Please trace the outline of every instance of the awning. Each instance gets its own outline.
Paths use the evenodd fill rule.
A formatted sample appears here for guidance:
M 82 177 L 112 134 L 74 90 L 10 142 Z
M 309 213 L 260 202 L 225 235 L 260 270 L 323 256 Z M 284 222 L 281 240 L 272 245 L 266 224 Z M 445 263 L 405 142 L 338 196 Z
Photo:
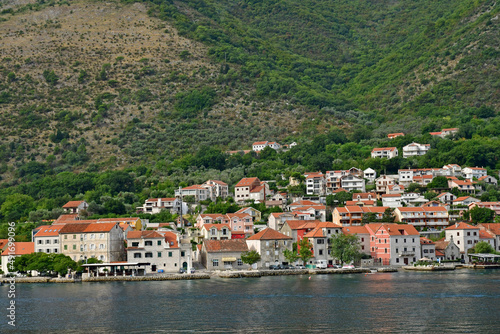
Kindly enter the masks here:
M 226 257 L 221 259 L 223 260 L 221 261 L 226 262 L 233 262 L 237 260 L 235 257 Z

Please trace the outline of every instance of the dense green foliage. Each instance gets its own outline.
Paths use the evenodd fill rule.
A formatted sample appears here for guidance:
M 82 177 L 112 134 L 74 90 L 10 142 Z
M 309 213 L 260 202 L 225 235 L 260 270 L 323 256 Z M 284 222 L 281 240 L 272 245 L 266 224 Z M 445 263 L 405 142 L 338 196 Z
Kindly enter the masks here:
M 253 250 L 249 251 L 248 251 L 241 254 L 241 258 L 242 262 L 247 264 L 252 265 L 255 263 L 259 262 L 261 258 L 261 256 L 257 251 Z
M 361 247 L 359 239 L 356 235 L 347 234 L 339 233 L 340 234 L 333 235 L 331 239 L 330 249 L 331 251 L 331 256 L 336 258 L 341 261 L 342 266 L 345 263 L 350 263 L 359 260 L 362 256 L 361 251 Z
M 62 254 L 53 254 L 55 253 L 48 254 L 41 252 L 35 252 L 37 253 L 27 254 L 15 258 L 13 271 L 18 271 L 22 273 L 35 270 L 43 275 L 54 272 L 64 276 L 68 271 L 68 269 L 75 270 L 79 268 L 78 264 L 69 257 Z
M 178 64 L 200 61 L 193 50 L 180 51 L 178 63 L 173 68 L 163 68 L 152 59 L 118 56 L 93 66 L 77 61 L 39 64 L 34 57 L 19 59 L 4 57 L 0 63 L 0 104 L 14 111 L 1 113 L 0 124 L 5 132 L 0 143 L 0 221 L 39 221 L 58 217 L 62 204 L 72 199 L 85 199 L 90 205 L 87 215 L 129 215 L 149 197 L 171 196 L 177 187 L 203 182 L 207 179 L 221 179 L 231 186 L 245 176 L 275 181 L 277 186 L 286 187 L 289 176 L 309 171 L 372 167 L 379 173 L 397 173 L 398 168 L 439 167 L 449 163 L 486 167 L 492 176 L 500 168 L 499 65 L 499 4 L 484 0 L 406 1 L 246 0 L 237 2 L 226 0 L 143 0 L 150 8 L 149 14 L 172 24 L 182 36 L 205 44 L 216 69 L 213 73 L 202 64 L 188 73 Z M 395 146 L 399 149 L 414 141 L 432 146 L 427 155 L 408 159 L 370 159 L 372 147 Z M 258 157 L 255 153 L 227 155 L 224 151 L 248 148 L 253 140 L 277 140 L 285 144 L 296 140 L 299 145 L 284 153 L 266 149 Z M 4 12 L 5 19 L 52 6 L 57 2 L 38 2 Z M 460 127 L 458 135 L 445 139 L 432 137 L 427 133 L 447 127 Z M 208 210 L 231 212 L 237 208 L 232 204 L 212 203 Z M 481 196 L 482 200 L 499 200 L 498 190 L 491 187 Z M 344 202 L 350 193 L 327 197 L 328 203 Z M 288 189 L 291 194 L 305 194 L 305 188 L 303 184 Z M 405 132 L 406 136 L 390 140 L 386 138 L 387 132 Z M 442 188 L 445 179 L 436 179 L 431 187 Z M 47 29 L 57 29 L 57 22 L 44 22 Z M 126 87 L 117 74 L 123 74 L 129 83 Z M 98 159 L 101 148 L 108 148 L 108 153 Z M 165 214 L 151 219 L 172 219 Z M 37 137 L 42 130 L 48 131 L 46 136 Z M 127 112 L 137 107 L 137 115 Z

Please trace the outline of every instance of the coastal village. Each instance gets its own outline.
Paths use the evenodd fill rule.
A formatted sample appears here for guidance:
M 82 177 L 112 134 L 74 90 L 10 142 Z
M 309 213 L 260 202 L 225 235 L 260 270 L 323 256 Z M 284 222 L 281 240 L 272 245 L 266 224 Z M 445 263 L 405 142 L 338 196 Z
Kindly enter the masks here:
M 32 242 L 16 242 L 14 255 L 7 250 L 7 240 L 0 240 L 3 274 L 9 274 L 8 258 L 34 253 L 63 254 L 74 260 L 82 262 L 88 276 L 112 275 L 135 276 L 190 273 L 201 270 L 210 272 L 253 269 L 322 268 L 359 267 L 410 266 L 422 260 L 442 263 L 451 262 L 468 263 L 479 260 L 474 247 L 481 242 L 488 243 L 495 252 L 500 251 L 500 202 L 483 202 L 478 198 L 487 186 L 498 186 L 498 175 L 489 175 L 487 170 L 481 167 L 451 164 L 440 167 L 419 169 L 400 169 L 396 175 L 379 174 L 371 168 L 363 170 L 353 167 L 348 170 L 312 171 L 288 179 L 290 186 L 304 184 L 307 194 L 301 196 L 277 188 L 272 182 L 252 177 L 244 178 L 232 187 L 218 179 L 177 189 L 173 198 L 149 198 L 137 209 L 137 213 L 158 214 L 166 209 L 177 216 L 175 221 L 151 224 L 148 219 L 133 217 L 86 219 L 85 213 L 89 205 L 85 200 L 70 201 L 63 206 L 65 213 L 55 220 L 32 230 Z M 331 237 L 342 235 L 356 235 L 362 257 L 354 263 L 343 263 L 331 253 Z M 234 213 L 205 213 L 208 202 L 230 201 L 241 208 Z M 312 254 L 306 263 L 299 259 L 292 263 L 285 254 L 289 252 L 298 252 L 305 239 Z M 403 148 L 403 157 L 427 154 L 430 146 L 412 142 Z M 251 145 L 256 154 L 268 147 L 277 150 L 288 149 L 298 144 L 281 145 L 275 142 L 261 141 Z M 372 157 L 390 159 L 400 154 L 394 146 L 372 149 Z M 489 220 L 473 224 L 470 212 L 487 209 L 493 212 Z M 242 260 L 242 256 L 252 251 L 259 253 L 259 260 L 250 265 Z M 459 129 L 444 129 L 431 135 L 444 137 Z M 255 207 L 255 203 L 275 210 L 265 215 Z M 435 195 L 429 198 L 420 189 L 431 189 Z M 405 134 L 395 133 L 387 136 L 393 138 Z

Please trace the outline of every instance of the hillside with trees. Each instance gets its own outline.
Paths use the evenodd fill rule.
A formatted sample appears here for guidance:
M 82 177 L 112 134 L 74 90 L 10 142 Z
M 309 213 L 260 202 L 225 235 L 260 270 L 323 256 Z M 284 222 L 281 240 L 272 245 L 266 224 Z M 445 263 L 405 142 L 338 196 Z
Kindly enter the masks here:
M 492 173 L 500 168 L 499 65 L 499 3 L 484 0 L 404 1 L 245 0 L 236 2 L 227 0 L 61 1 L 30 0 L 1 2 L 0 13 L 0 196 L 0 220 L 27 218 L 33 210 L 55 210 L 69 198 L 85 198 L 99 212 L 133 212 L 134 206 L 149 196 L 172 195 L 176 187 L 218 178 L 233 186 L 242 176 L 254 176 L 286 186 L 286 177 L 298 172 L 358 167 L 390 172 L 409 167 L 439 167 L 448 163 L 486 167 Z M 372 147 L 395 146 L 399 148 L 413 141 L 432 145 L 427 155 L 409 159 L 369 159 Z M 260 154 L 225 154 L 227 150 L 249 149 L 255 140 L 297 141 L 299 145 L 287 152 L 264 151 Z M 458 126 L 459 133 L 449 139 L 433 138 L 428 132 Z M 404 132 L 407 136 L 388 140 L 389 132 Z

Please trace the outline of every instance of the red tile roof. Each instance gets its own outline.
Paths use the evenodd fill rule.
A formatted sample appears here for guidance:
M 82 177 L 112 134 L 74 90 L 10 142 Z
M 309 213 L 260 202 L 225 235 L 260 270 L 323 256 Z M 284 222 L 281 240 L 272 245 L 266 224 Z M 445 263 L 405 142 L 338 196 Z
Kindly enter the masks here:
M 11 252 L 10 246 L 3 251 L 2 256 L 13 255 L 22 255 L 34 253 L 34 242 L 14 242 L 14 252 Z
M 254 178 L 244 178 L 239 181 L 235 186 L 236 187 L 244 187 L 252 185 L 253 183 L 257 181 L 260 182 L 260 180 L 256 177 L 252 177 Z
M 40 226 L 37 228 L 38 232 L 33 236 L 38 237 L 57 236 L 58 236 L 60 231 L 65 225 L 61 224 L 57 225 L 48 225 Z
M 147 231 L 129 231 L 127 234 L 127 239 L 140 239 L 159 238 L 163 238 L 163 236 L 157 232 L 155 231 L 149 230 L 145 230 Z
M 277 240 L 288 239 L 292 239 L 292 237 L 286 236 L 286 235 L 275 230 L 270 228 L 267 228 L 250 237 L 246 240 Z
M 173 232 L 163 232 L 165 239 L 165 240 L 170 246 L 170 248 L 179 248 L 178 242 L 177 239 L 177 235 Z
M 484 223 L 486 224 L 481 224 L 479 225 L 485 228 L 496 235 L 500 235 L 500 223 Z
M 342 228 L 342 232 L 345 234 L 369 234 L 369 233 L 365 226 L 347 226 Z
M 397 149 L 396 147 L 385 147 L 383 148 L 373 148 L 372 152 L 383 151 L 393 151 Z
M 463 222 L 458 222 L 460 223 L 456 223 L 446 228 L 446 230 L 456 230 L 473 229 L 478 229 L 478 227 L 474 226 L 468 224 Z
M 433 241 L 425 237 L 420 237 L 420 243 L 423 244 L 436 244 Z
M 85 201 L 70 201 L 68 202 L 64 205 L 63 204 L 63 208 L 76 208 Z
M 116 223 L 76 223 L 74 224 L 66 224 L 59 232 L 60 234 L 73 233 L 89 233 L 104 232 L 108 232 L 112 230 L 116 225 Z

